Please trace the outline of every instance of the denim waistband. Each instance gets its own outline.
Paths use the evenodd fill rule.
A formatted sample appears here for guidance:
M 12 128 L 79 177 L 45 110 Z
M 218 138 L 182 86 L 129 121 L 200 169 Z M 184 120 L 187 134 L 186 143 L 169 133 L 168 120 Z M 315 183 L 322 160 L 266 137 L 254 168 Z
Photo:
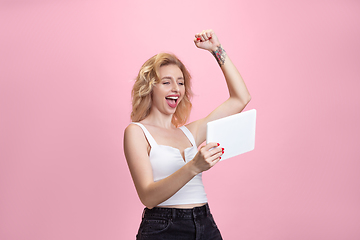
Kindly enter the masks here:
M 210 210 L 207 202 L 204 206 L 191 208 L 192 209 L 171 208 L 167 208 L 155 207 L 151 209 L 145 208 L 143 214 L 143 218 L 150 217 L 163 217 L 175 219 L 176 218 L 181 218 L 190 219 L 195 218 L 201 216 L 206 216 L 210 214 Z

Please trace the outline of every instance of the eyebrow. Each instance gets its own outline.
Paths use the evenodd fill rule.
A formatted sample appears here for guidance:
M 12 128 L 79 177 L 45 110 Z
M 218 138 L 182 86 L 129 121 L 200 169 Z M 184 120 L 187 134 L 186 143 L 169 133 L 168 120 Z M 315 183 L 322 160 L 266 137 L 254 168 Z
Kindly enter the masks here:
M 166 76 L 164 77 L 160 80 L 167 79 L 171 79 L 169 80 L 173 79 L 169 76 Z M 184 78 L 183 77 L 179 77 L 179 78 L 176 79 L 178 80 L 184 80 Z

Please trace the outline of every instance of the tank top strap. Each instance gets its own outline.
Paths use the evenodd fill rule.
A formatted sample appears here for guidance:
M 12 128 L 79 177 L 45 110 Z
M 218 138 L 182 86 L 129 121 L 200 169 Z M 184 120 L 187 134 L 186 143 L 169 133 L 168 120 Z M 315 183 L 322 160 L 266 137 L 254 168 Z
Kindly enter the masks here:
M 136 122 L 132 122 L 132 124 L 135 124 L 141 127 L 150 145 L 150 147 L 153 147 L 157 145 L 157 144 L 155 140 L 150 133 L 143 124 Z
M 184 133 L 190 141 L 192 145 L 197 147 L 196 144 L 195 140 L 192 134 L 189 129 L 185 126 L 181 126 L 180 128 Z

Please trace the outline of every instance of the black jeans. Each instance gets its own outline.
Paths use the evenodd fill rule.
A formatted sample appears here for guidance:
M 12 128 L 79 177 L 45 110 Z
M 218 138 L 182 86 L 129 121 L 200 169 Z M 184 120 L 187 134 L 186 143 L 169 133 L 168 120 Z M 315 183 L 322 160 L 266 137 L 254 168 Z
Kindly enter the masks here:
M 136 238 L 138 240 L 209 240 L 222 240 L 220 232 L 215 223 L 209 208 L 208 204 L 201 207 L 196 207 L 191 209 L 163 208 L 156 207 L 152 209 L 144 208 L 142 221 Z

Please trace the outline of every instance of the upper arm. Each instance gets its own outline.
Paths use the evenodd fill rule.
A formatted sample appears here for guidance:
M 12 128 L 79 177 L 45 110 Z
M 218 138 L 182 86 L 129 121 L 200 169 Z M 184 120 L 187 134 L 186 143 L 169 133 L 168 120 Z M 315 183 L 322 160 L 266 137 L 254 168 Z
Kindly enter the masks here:
M 238 99 L 229 97 L 226 101 L 219 106 L 208 115 L 206 117 L 193 122 L 187 125 L 187 127 L 193 134 L 194 135 L 197 146 L 198 146 L 206 140 L 206 127 L 208 122 L 215 120 L 232 115 L 238 113 L 240 113 L 245 107 L 250 100 L 250 98 L 248 101 L 244 102 Z
M 135 186 L 140 199 L 142 201 L 145 194 L 146 189 L 153 181 L 152 167 L 151 166 L 148 154 L 148 149 L 149 145 L 143 132 L 141 128 L 135 124 L 131 124 L 125 129 L 124 136 L 124 151 L 128 166 Z

